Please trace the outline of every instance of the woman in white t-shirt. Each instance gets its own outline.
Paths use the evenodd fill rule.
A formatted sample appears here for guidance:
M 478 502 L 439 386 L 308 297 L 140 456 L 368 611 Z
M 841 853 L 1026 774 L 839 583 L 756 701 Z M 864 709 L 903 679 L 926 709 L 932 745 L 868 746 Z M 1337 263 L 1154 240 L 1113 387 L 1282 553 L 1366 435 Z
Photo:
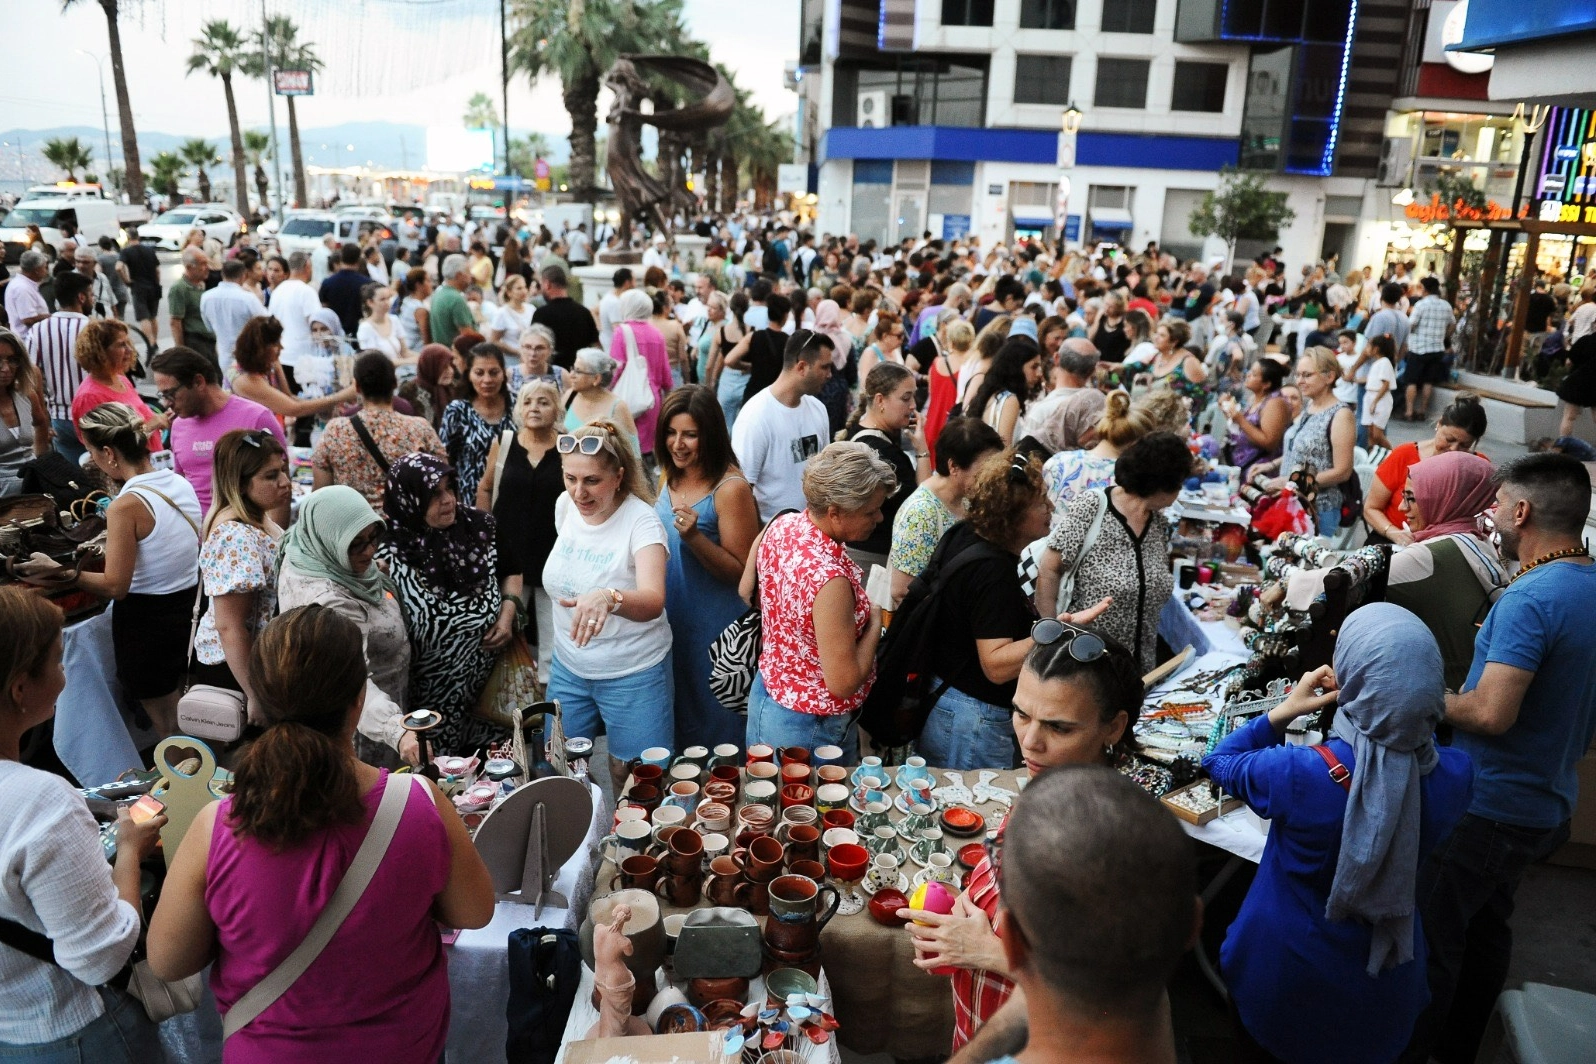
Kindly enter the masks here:
M 1397 378 L 1394 362 L 1394 343 L 1390 336 L 1382 334 L 1367 339 L 1367 375 L 1361 424 L 1367 427 L 1370 445 L 1390 449 L 1392 445 L 1385 432 L 1385 428 L 1393 411 Z
M 357 329 L 357 342 L 360 350 L 378 350 L 397 365 L 413 365 L 419 356 L 407 345 L 404 328 L 390 313 L 394 293 L 387 285 L 374 282 L 362 287 L 362 297 L 365 314 Z
M 554 648 L 546 696 L 561 703 L 566 734 L 592 737 L 602 720 L 609 736 L 610 770 L 618 791 L 626 781 L 626 763 L 651 746 L 671 747 L 674 739 L 674 692 L 671 631 L 665 615 L 667 536 L 652 506 L 654 496 L 627 436 L 611 422 L 601 420 L 556 437 L 566 493 L 555 504 L 556 541 L 543 570 L 543 586 L 553 603 Z
M 517 347 L 521 333 L 531 325 L 534 308 L 527 303 L 528 287 L 524 278 L 517 274 L 511 276 L 499 291 L 500 302 L 488 320 L 487 337 L 489 341 L 502 344 L 513 351 Z

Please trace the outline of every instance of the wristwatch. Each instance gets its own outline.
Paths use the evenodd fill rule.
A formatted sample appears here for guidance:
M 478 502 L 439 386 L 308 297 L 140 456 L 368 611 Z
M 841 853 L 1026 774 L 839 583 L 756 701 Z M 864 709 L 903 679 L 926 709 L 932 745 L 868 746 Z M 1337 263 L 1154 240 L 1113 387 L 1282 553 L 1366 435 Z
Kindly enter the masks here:
M 611 600 L 611 604 L 609 609 L 609 613 L 613 614 L 617 613 L 622 608 L 624 601 L 622 594 L 618 589 L 610 588 L 604 589 Z

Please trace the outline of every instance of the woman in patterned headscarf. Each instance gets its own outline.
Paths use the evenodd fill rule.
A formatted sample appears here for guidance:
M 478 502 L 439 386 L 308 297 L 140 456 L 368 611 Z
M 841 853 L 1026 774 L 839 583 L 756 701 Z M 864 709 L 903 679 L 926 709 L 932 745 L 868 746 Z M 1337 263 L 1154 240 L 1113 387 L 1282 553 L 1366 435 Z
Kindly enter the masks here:
M 455 470 L 437 457 L 413 452 L 396 460 L 389 468 L 384 503 L 388 536 L 380 555 L 396 590 L 412 645 L 408 705 L 413 709 L 436 710 L 444 721 L 428 735 L 436 754 L 466 755 L 507 737 L 502 730 L 471 715 L 499 652 L 511 637 L 520 576 L 512 576 L 499 586 L 493 516 L 460 502 Z

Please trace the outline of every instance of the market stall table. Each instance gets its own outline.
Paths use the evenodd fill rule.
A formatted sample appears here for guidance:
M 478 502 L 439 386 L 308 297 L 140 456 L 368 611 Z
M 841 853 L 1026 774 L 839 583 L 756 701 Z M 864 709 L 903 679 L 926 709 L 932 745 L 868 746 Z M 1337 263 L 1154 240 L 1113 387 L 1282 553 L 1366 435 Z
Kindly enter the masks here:
M 143 766 L 138 754 L 140 746 L 152 746 L 158 738 L 152 733 L 130 734 L 130 724 L 122 709 L 122 691 L 117 680 L 110 624 L 114 603 L 104 611 L 65 627 L 62 636 L 62 664 L 66 685 L 57 701 L 53 732 L 56 755 L 81 786 L 91 786 L 112 781 L 125 770 Z

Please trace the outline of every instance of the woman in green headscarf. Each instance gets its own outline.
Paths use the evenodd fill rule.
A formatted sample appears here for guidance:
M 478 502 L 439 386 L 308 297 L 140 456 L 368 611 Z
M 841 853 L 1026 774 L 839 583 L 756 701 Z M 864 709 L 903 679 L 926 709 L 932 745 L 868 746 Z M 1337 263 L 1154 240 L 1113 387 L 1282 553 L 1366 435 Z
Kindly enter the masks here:
M 365 762 L 395 768 L 401 760 L 415 766 L 420 756 L 413 734 L 402 729 L 411 651 L 400 607 L 374 558 L 385 534 L 385 523 L 359 492 L 345 485 L 330 485 L 312 492 L 301 504 L 298 519 L 284 536 L 279 567 L 278 597 L 281 611 L 316 602 L 356 622 L 363 634 L 368 671 L 365 699 L 355 738 L 356 751 Z

